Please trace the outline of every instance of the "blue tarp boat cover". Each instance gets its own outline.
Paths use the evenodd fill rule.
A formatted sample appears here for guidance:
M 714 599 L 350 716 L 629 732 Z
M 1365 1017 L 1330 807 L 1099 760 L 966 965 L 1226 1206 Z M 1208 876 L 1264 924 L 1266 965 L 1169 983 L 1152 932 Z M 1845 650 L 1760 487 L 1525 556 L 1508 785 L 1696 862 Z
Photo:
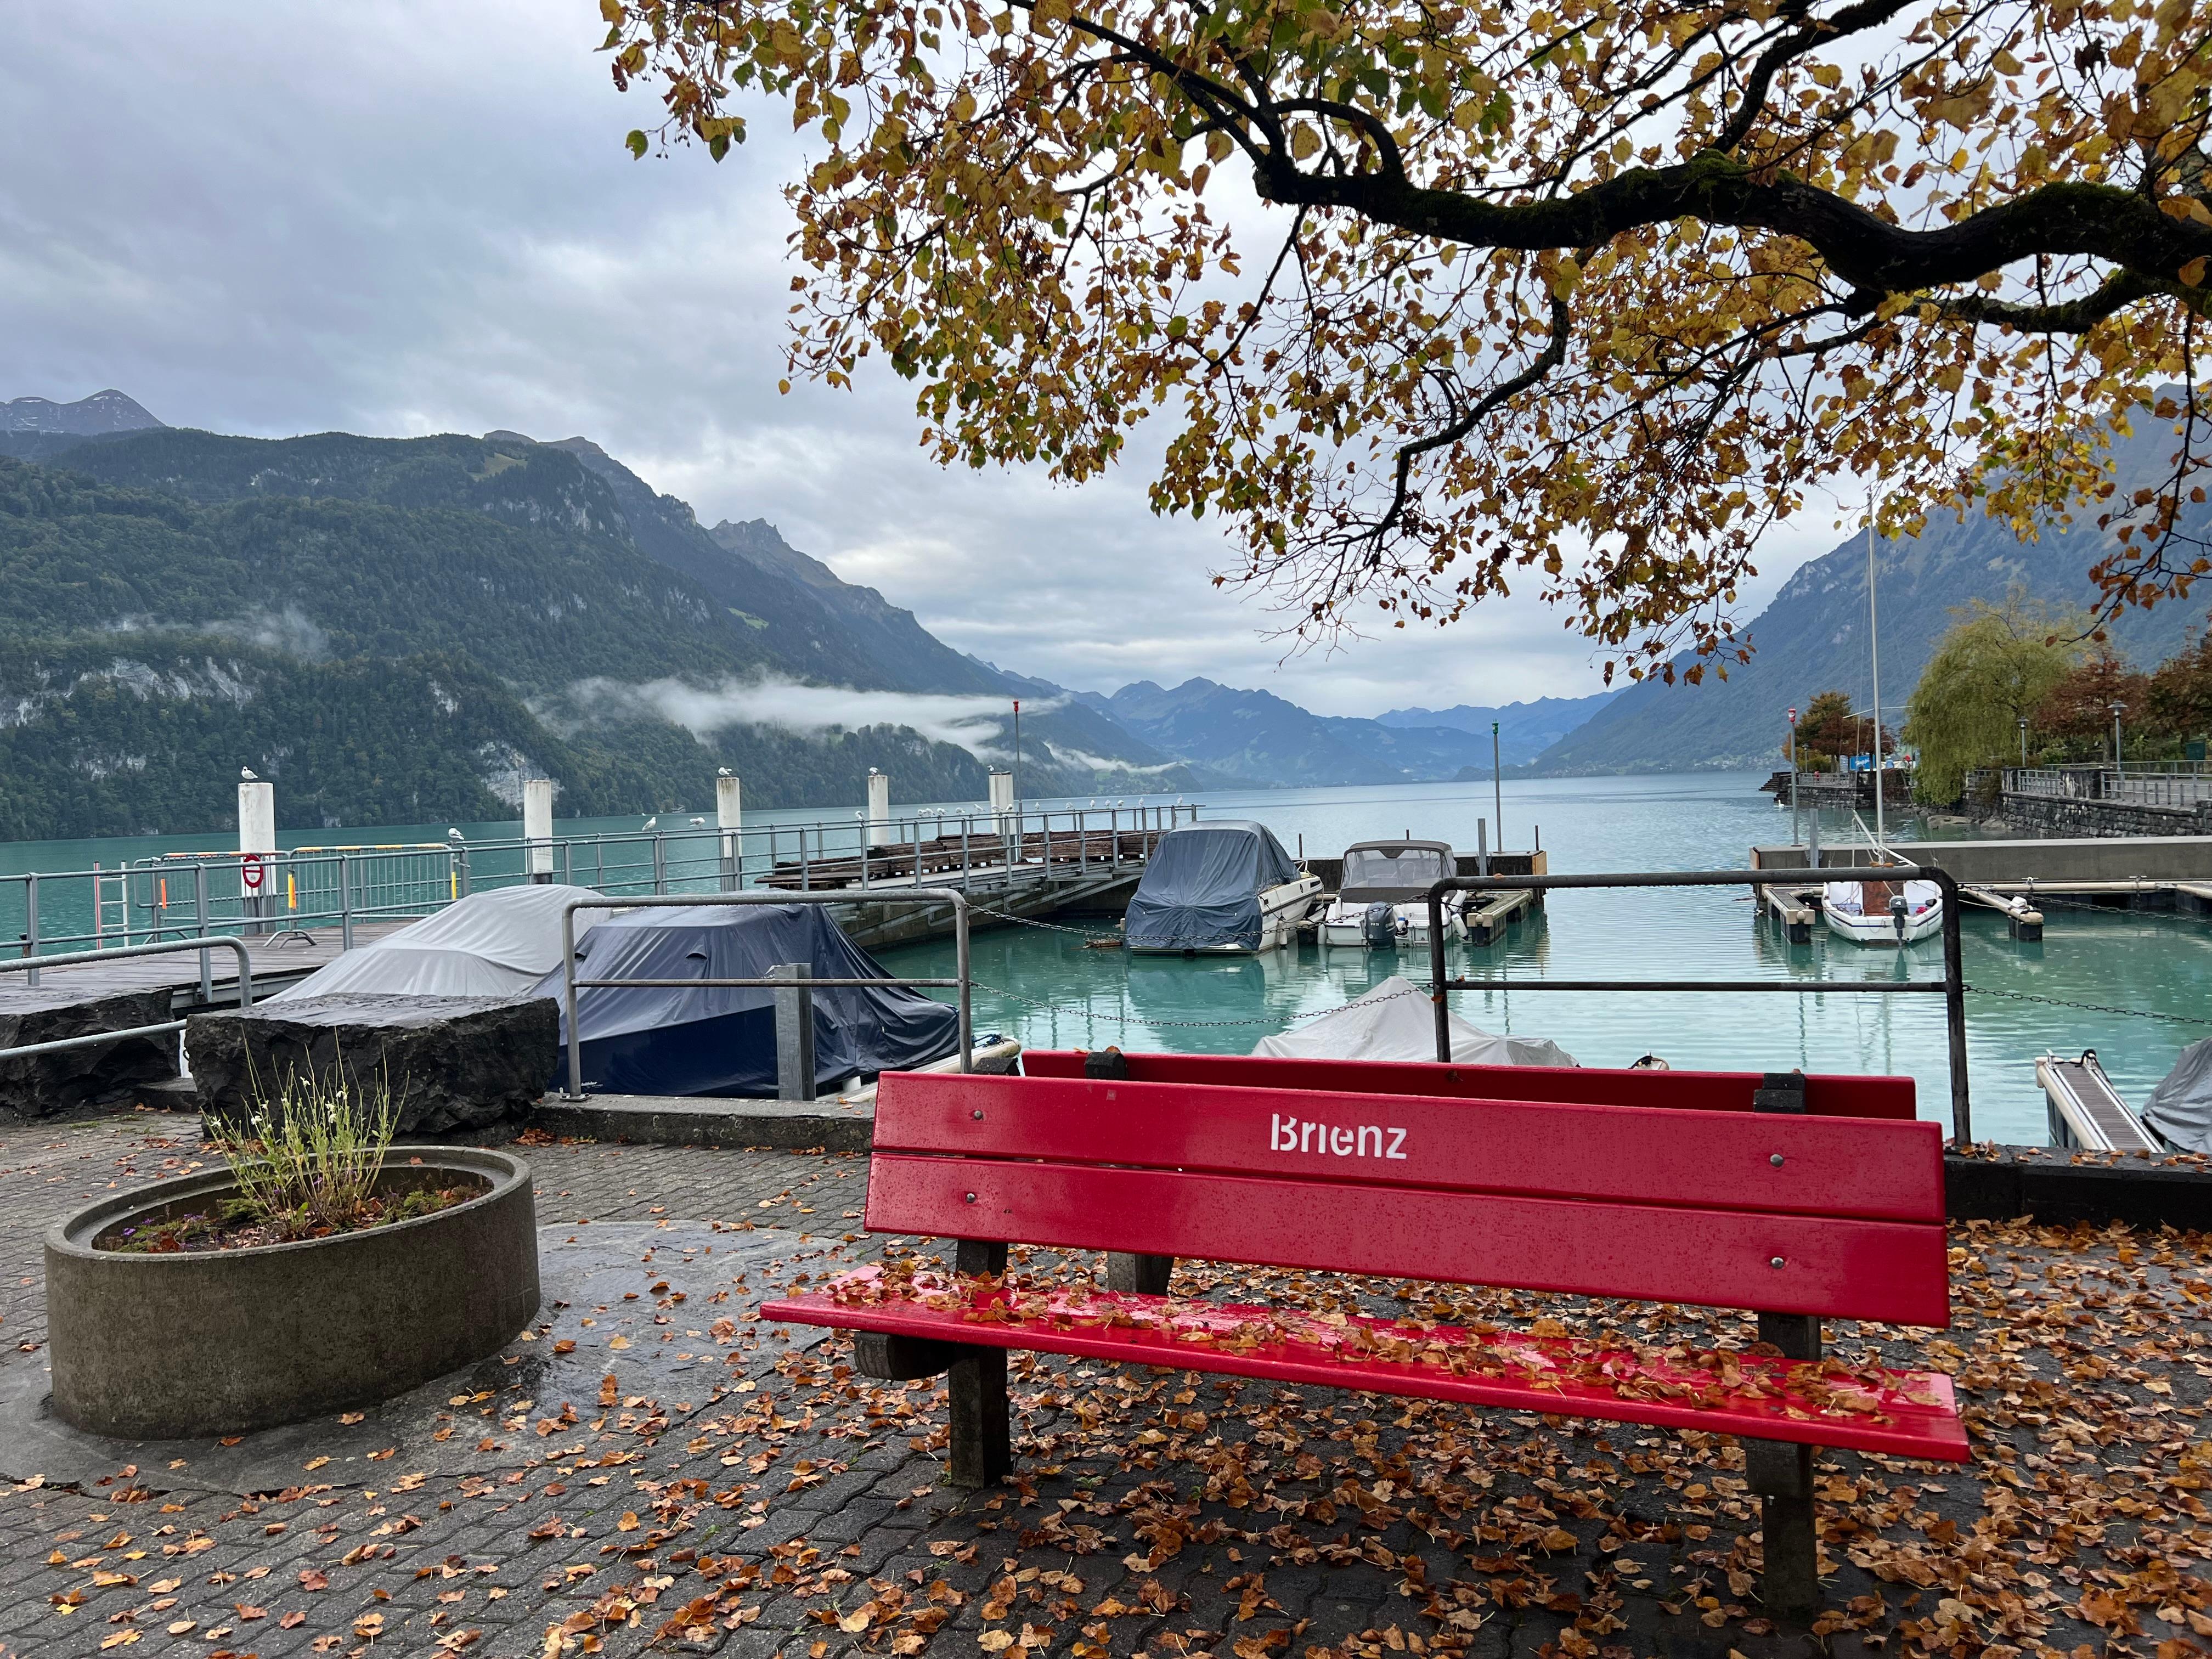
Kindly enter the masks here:
M 1170 830 L 1158 842 L 1126 915 L 1125 941 L 1132 949 L 1193 950 L 1228 945 L 1256 950 L 1261 936 L 1261 891 L 1298 878 L 1295 862 L 1267 829 L 1252 821 L 1219 820 Z
M 580 988 L 578 1006 L 585 1085 L 608 1092 L 702 1097 L 775 1097 L 778 1085 L 772 988 Z M 881 977 L 887 970 L 844 936 L 823 907 L 816 905 L 670 906 L 615 913 L 578 945 L 578 978 L 760 978 L 780 963 L 805 963 L 816 978 Z M 957 1016 L 955 1007 L 898 987 L 828 988 L 812 993 L 817 1091 L 828 1091 L 851 1077 L 915 1067 L 957 1052 Z M 557 968 L 539 984 L 538 994 L 562 996 L 562 976 Z M 567 1084 L 566 1008 L 555 1087 Z

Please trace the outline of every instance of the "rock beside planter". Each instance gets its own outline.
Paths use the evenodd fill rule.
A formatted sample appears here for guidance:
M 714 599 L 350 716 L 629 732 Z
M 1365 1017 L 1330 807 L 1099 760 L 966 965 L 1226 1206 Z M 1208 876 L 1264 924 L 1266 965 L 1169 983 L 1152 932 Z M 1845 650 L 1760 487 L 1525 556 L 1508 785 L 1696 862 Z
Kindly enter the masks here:
M 526 1326 L 540 1302 L 534 1200 L 529 1165 L 510 1153 L 471 1148 L 394 1146 L 380 1189 L 450 1185 L 471 1178 L 488 1183 L 482 1196 L 417 1219 L 300 1243 L 193 1253 L 133 1254 L 94 1249 L 94 1241 L 121 1228 L 204 1212 L 235 1191 L 228 1170 L 173 1179 L 104 1198 L 47 1231 L 45 1255 L 53 1408 L 66 1422 L 90 1432 L 124 1438 L 179 1439 L 240 1433 L 375 1403 L 491 1355 Z
M 559 1015 L 554 1000 L 342 994 L 268 1004 L 243 1012 L 220 1011 L 189 1018 L 185 1045 L 204 1114 L 242 1121 L 253 1099 L 274 1091 L 287 1071 L 325 1079 L 341 1068 L 356 1080 L 388 1080 L 400 1137 L 468 1131 L 526 1116 L 544 1094 L 558 1058 Z
M 48 1118 L 88 1109 L 130 1102 L 143 1086 L 178 1077 L 176 1036 L 173 1032 L 0 1060 L 0 1113 L 27 1118 Z M 162 1023 L 172 1020 L 171 991 L 166 988 L 92 997 L 58 988 L 26 988 L 18 980 L 0 995 L 0 1048 L 9 1048 Z

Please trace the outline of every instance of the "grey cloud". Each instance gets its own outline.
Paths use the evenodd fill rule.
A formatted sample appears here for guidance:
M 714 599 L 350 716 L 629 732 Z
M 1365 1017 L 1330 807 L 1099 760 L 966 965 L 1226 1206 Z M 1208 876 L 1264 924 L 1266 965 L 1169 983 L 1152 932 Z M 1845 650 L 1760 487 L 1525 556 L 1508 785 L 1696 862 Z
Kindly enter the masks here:
M 0 70 L 0 130 L 14 162 L 0 178 L 0 336 L 11 343 L 3 396 L 71 398 L 114 385 L 176 423 L 271 435 L 314 430 L 583 432 L 710 522 L 766 516 L 795 544 L 911 609 L 948 642 L 1021 672 L 1087 689 L 1198 675 L 1268 689 L 1328 714 L 1586 692 L 1599 683 L 1589 648 L 1522 593 L 1446 631 L 1415 628 L 1285 658 L 1276 616 L 1209 579 L 1235 557 L 1215 526 L 1152 516 L 1139 464 L 1082 490 L 1052 488 L 1040 473 L 943 471 L 916 450 L 911 387 L 872 362 L 849 394 L 807 386 L 778 396 L 788 280 L 781 187 L 803 157 L 781 110 L 763 110 L 749 142 L 718 167 L 694 151 L 634 163 L 618 141 L 653 107 L 611 89 L 590 0 L 264 4 L 113 0 L 98 9 L 15 8 Z M 1809 534 L 1780 545 L 1746 611 L 1828 538 Z

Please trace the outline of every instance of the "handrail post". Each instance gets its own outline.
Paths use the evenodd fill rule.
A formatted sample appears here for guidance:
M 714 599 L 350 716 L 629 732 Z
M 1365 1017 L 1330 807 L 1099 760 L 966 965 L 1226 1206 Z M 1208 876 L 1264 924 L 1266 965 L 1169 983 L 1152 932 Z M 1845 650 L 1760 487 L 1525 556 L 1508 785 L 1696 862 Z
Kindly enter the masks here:
M 353 949 L 353 860 L 350 854 L 341 854 L 339 863 L 341 942 L 342 951 Z
M 581 1072 L 580 1039 L 578 1026 L 574 940 L 574 905 L 573 901 L 562 909 L 563 1000 L 567 1033 L 567 1074 L 562 1098 L 571 1101 L 583 1100 Z
M 779 987 L 773 993 L 778 1098 L 787 1102 L 811 1102 L 818 1096 L 812 994 L 804 983 L 811 977 L 811 965 L 806 963 L 781 963 L 768 969 L 766 978 L 793 981 L 788 989 Z
M 27 956 L 35 963 L 40 952 L 40 935 L 38 897 L 40 879 L 38 872 L 27 872 L 26 887 Z M 28 986 L 34 988 L 40 984 L 40 969 L 35 966 L 26 971 Z
M 1944 994 L 1951 1090 L 1951 1107 L 1954 1144 L 1963 1152 L 1972 1144 L 1970 1098 L 1967 1085 L 1967 1051 L 1965 1018 L 1962 934 L 1957 882 L 1947 873 L 1938 871 L 1934 875 L 1942 890 L 1945 908 L 1942 930 L 1945 986 Z
M 198 937 L 208 937 L 210 922 L 207 866 L 204 860 L 197 860 L 194 866 L 196 915 Z M 212 1003 L 213 988 L 211 957 L 209 952 L 204 951 L 199 953 L 201 1000 L 204 1005 Z

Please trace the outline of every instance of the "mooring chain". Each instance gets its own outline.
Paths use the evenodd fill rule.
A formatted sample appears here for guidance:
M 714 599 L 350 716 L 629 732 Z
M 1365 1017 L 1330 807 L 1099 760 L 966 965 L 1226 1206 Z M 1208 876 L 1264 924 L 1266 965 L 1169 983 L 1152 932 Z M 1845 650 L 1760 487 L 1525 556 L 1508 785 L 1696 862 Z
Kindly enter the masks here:
M 1962 988 L 1970 994 L 2101 1013 L 2142 1018 L 2176 1023 L 2212 1026 L 2212 1018 L 2199 1017 L 2106 1005 L 2098 1005 L 1966 984 Z

